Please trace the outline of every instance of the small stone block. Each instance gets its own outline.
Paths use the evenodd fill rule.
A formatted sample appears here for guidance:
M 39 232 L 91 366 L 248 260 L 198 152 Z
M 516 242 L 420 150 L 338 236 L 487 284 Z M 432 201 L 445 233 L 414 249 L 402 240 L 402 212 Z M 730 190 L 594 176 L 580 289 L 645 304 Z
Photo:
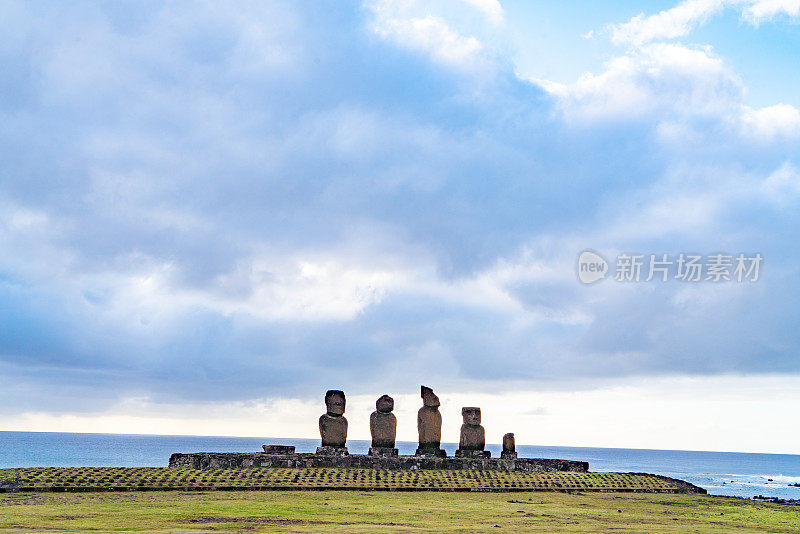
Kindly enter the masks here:
M 491 452 L 483 450 L 468 450 L 458 449 L 455 454 L 455 457 L 464 458 L 491 458 Z
M 347 447 L 320 446 L 322 447 L 317 447 L 316 453 L 317 455 L 334 456 L 348 456 L 349 454 Z
M 265 453 L 270 454 L 275 454 L 288 455 L 295 454 L 295 446 L 275 445 L 263 445 L 263 449 Z
M 398 456 L 399 452 L 397 448 L 377 447 L 371 447 L 369 450 L 369 456 L 390 457 L 394 457 Z
M 447 456 L 445 449 L 430 448 L 418 448 L 416 451 L 415 456 L 443 457 L 442 458 L 448 457 Z
M 501 454 L 501 459 L 512 460 L 518 459 L 517 452 L 503 451 Z

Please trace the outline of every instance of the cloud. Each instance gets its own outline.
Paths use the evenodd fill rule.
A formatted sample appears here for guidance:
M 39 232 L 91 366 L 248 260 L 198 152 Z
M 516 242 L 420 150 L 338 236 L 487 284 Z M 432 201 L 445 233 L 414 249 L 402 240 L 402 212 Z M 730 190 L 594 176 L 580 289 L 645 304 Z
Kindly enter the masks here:
M 495 69 L 495 55 L 481 40 L 479 36 L 486 33 L 487 28 L 496 29 L 503 24 L 503 8 L 497 0 L 469 0 L 426 2 L 394 0 L 373 0 L 364 4 L 372 16 L 371 29 L 375 34 L 404 48 L 425 54 L 436 62 L 461 71 L 476 73 Z M 477 22 L 472 18 L 465 15 L 465 11 L 481 14 Z
M 777 104 L 758 109 L 745 108 L 742 116 L 743 128 L 748 135 L 765 140 L 771 140 L 777 137 L 797 137 L 800 133 L 800 112 L 793 106 L 786 104 Z
M 757 0 L 752 2 L 744 9 L 743 14 L 744 18 L 753 24 L 757 26 L 762 22 L 771 20 L 780 15 L 785 15 L 796 19 L 800 14 L 800 1 L 796 0 Z
M 486 15 L 488 19 L 492 24 L 497 25 L 502 24 L 504 17 L 504 12 L 499 0 L 463 0 L 465 3 L 474 7 Z
M 430 53 L 434 58 L 443 62 L 457 66 L 468 67 L 476 62 L 483 47 L 479 41 L 473 37 L 464 37 L 455 32 L 442 20 L 429 15 L 425 17 L 404 20 L 392 19 L 381 19 L 377 25 L 375 31 L 384 38 L 391 38 L 408 47 Z
M 587 121 L 636 121 L 651 119 L 659 121 L 659 129 L 664 139 L 682 142 L 692 138 L 697 139 L 696 124 L 701 123 L 700 128 L 707 131 L 708 122 L 713 121 L 733 135 L 763 142 L 794 139 L 800 134 L 800 112 L 794 106 L 782 103 L 755 109 L 744 104 L 745 86 L 733 70 L 709 47 L 690 47 L 675 43 L 653 43 L 606 62 L 603 72 L 598 74 L 586 73 L 573 84 L 559 84 L 543 80 L 533 80 L 556 98 L 561 111 L 568 120 L 581 124 Z
M 741 82 L 725 63 L 708 48 L 689 47 L 673 43 L 655 43 L 608 61 L 602 73 L 595 75 L 588 72 L 572 85 L 556 84 L 535 80 L 557 98 L 567 116 L 582 119 L 607 119 L 622 120 L 650 116 L 654 114 L 674 116 L 712 116 L 727 113 L 732 103 L 740 100 L 743 90 Z
M 713 15 L 721 12 L 728 2 L 724 0 L 685 0 L 676 6 L 650 16 L 639 14 L 626 23 L 611 26 L 612 40 L 618 44 L 628 43 L 636 45 L 641 45 L 650 41 L 664 39 L 671 39 L 686 35 L 697 26 L 705 22 Z
M 787 162 L 770 174 L 764 182 L 763 189 L 768 198 L 782 207 L 790 207 L 794 206 L 800 195 L 800 171 L 792 164 Z
M 452 17 L 452 5 L 380 2 L 361 7 L 339 4 L 311 9 L 290 2 L 257 3 L 232 6 L 173 3 L 151 11 L 132 5 L 79 3 L 67 10 L 52 5 L 15 3 L 2 23 L 0 148 L 0 384 L 18 400 L 7 411 L 89 411 L 127 397 L 157 404 L 244 402 L 266 397 L 306 398 L 334 385 L 365 395 L 380 389 L 410 391 L 421 383 L 492 389 L 517 380 L 527 388 L 547 388 L 564 377 L 594 380 L 646 375 L 798 372 L 796 293 L 795 217 L 791 209 L 796 153 L 797 110 L 785 104 L 752 109 L 743 105 L 744 82 L 711 48 L 651 42 L 609 61 L 604 70 L 566 86 L 517 79 L 490 39 L 495 3 Z M 762 282 L 747 286 L 579 285 L 574 274 L 575 255 L 588 247 L 603 252 L 762 251 L 769 269 Z
M 610 26 L 612 41 L 617 44 L 627 44 L 638 46 L 657 40 L 673 39 L 686 36 L 698 27 L 703 25 L 711 18 L 730 8 L 740 10 L 743 19 L 756 26 L 779 15 L 785 15 L 796 19 L 800 13 L 800 2 L 796 0 L 684 0 L 674 7 L 649 16 L 642 13 L 632 18 L 627 22 Z

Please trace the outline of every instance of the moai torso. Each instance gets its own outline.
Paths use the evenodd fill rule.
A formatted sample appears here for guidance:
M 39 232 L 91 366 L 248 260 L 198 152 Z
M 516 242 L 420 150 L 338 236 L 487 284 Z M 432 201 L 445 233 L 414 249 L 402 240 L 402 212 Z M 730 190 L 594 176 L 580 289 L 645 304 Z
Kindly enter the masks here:
M 423 406 L 418 412 L 418 424 L 419 444 L 420 448 L 438 449 L 440 447 L 441 439 L 442 416 L 437 407 Z
M 383 395 L 376 403 L 376 410 L 370 415 L 370 427 L 372 439 L 372 447 L 381 448 L 395 448 L 397 420 L 396 417 L 392 412 L 394 405 L 393 399 L 387 395 Z
M 503 452 L 510 453 L 515 453 L 515 438 L 514 433 L 508 433 L 503 436 Z
M 343 415 L 345 408 L 345 397 L 343 392 L 338 390 L 331 390 L 326 393 L 325 401 L 327 409 L 327 413 L 322 415 L 319 419 L 319 428 L 323 447 L 327 446 L 340 448 L 345 447 L 348 425 L 347 419 Z
M 515 438 L 514 433 L 508 433 L 503 436 L 503 449 L 501 453 L 501 458 L 509 460 L 517 459 L 517 454 L 515 450 Z
M 438 397 L 434 394 L 432 389 L 425 386 L 421 386 L 421 396 L 423 400 L 423 406 L 418 412 L 418 423 L 419 445 L 420 449 L 439 449 L 441 441 L 441 433 L 442 417 L 439 411 L 440 402 Z
M 323 414 L 319 420 L 319 428 L 322 440 L 322 446 L 341 447 L 345 447 L 348 426 L 348 422 L 344 416 L 332 416 L 328 414 Z

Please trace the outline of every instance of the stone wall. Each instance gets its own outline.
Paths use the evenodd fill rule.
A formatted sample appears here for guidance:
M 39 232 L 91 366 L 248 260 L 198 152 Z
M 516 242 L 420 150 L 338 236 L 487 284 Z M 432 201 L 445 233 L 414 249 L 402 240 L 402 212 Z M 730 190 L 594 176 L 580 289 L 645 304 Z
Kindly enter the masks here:
M 216 468 L 281 467 L 285 468 L 338 467 L 381 469 L 397 470 L 401 469 L 500 470 L 506 471 L 549 472 L 563 471 L 574 472 L 588 472 L 588 462 L 553 459 L 537 459 L 461 458 L 449 457 L 445 458 L 406 456 L 387 457 L 360 455 L 336 456 L 309 454 L 226 453 L 175 453 L 170 456 L 169 467 L 183 467 L 199 469 Z

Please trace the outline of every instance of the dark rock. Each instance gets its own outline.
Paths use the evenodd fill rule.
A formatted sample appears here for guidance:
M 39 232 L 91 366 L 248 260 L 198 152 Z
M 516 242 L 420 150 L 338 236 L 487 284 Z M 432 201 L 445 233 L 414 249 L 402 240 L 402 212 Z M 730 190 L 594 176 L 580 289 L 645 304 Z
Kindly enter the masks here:
M 322 447 L 345 448 L 348 425 L 347 419 L 343 416 L 345 409 L 345 393 L 339 390 L 330 390 L 326 393 L 325 400 L 327 413 L 322 415 L 319 420 L 319 428 L 322 441 Z
M 785 499 L 774 497 L 766 497 L 762 495 L 758 495 L 753 497 L 754 500 L 756 500 L 768 503 L 787 505 L 796 506 L 800 506 L 800 499 Z
M 397 448 L 381 447 L 371 447 L 369 450 L 369 455 L 371 456 L 390 457 L 394 457 L 398 456 L 399 452 Z
M 322 447 L 317 447 L 316 452 L 317 455 L 328 456 L 348 456 L 349 454 L 347 447 L 325 446 L 320 446 Z
M 275 445 L 263 445 L 263 449 L 265 453 L 270 454 L 295 454 L 295 446 Z
M 421 395 L 423 402 L 423 406 L 418 412 L 418 423 L 419 449 L 440 449 L 442 419 L 439 409 L 440 403 L 439 399 L 434 393 L 432 389 L 425 386 L 421 386 Z
M 0 481 L 0 493 L 6 493 L 19 492 L 21 485 L 19 479 L 4 479 Z
M 446 458 L 447 456 L 445 449 L 435 448 L 430 448 L 418 447 L 414 456 L 425 457 Z
M 491 451 L 480 450 L 458 449 L 455 453 L 455 457 L 460 458 L 491 458 Z
M 397 420 L 395 415 L 391 413 L 394 407 L 394 401 L 389 395 L 382 395 L 376 402 L 376 410 L 371 414 L 370 421 L 370 427 L 372 439 L 372 448 L 379 448 L 394 449 L 396 437 Z

